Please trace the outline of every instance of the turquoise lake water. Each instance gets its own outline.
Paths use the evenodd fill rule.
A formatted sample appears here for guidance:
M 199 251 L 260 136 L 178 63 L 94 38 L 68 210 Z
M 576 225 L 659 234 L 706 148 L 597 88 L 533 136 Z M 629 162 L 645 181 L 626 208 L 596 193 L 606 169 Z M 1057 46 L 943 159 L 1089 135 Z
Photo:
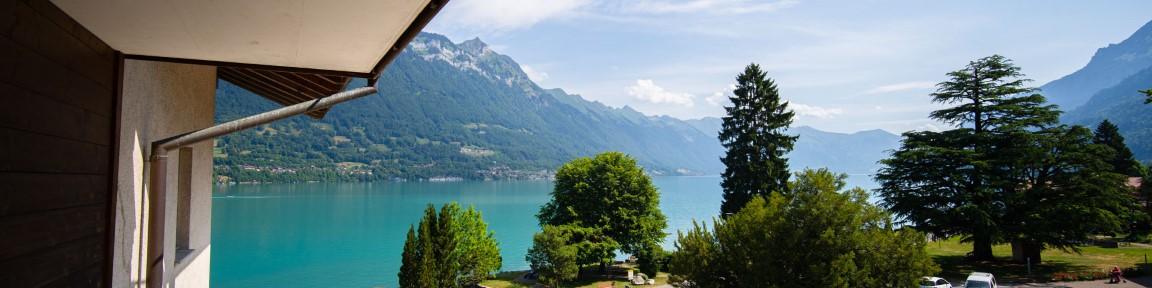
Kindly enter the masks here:
M 531 244 L 532 235 L 539 230 L 534 214 L 548 199 L 553 183 L 545 181 L 492 181 L 488 182 L 446 182 L 273 184 L 216 186 L 213 196 L 211 286 L 218 287 L 395 287 L 403 244 L 408 227 L 418 222 L 427 203 L 440 204 L 455 201 L 465 206 L 473 205 L 480 211 L 499 242 L 503 259 L 502 270 L 527 270 L 524 254 Z M 661 208 L 668 219 L 670 237 L 664 246 L 669 247 L 676 231 L 691 227 L 692 219 L 710 219 L 717 215 L 721 200 L 720 177 L 656 177 L 652 180 L 661 192 Z M 850 186 L 875 187 L 866 176 L 850 177 Z

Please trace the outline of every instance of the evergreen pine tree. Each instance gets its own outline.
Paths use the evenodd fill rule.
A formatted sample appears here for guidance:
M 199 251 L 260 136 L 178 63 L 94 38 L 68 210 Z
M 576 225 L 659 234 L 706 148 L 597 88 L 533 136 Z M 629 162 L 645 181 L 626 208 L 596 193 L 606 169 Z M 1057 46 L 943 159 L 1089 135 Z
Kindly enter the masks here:
M 438 215 L 431 203 L 426 209 L 417 231 L 410 227 L 404 247 L 399 275 L 400 287 L 470 287 L 487 278 L 501 266 L 501 259 L 498 245 L 492 232 L 488 229 L 480 213 L 471 207 L 462 211 L 457 203 L 449 203 L 441 207 Z
M 433 242 L 434 248 L 431 253 L 436 256 L 437 268 L 437 272 L 435 276 L 439 284 L 434 286 L 447 288 L 459 286 L 456 280 L 458 263 L 456 259 L 456 238 L 454 218 L 453 216 L 459 214 L 459 208 L 454 202 L 441 207 L 440 213 L 435 226 L 435 232 Z
M 1112 158 L 1106 160 L 1113 168 L 1114 172 L 1133 177 L 1138 177 L 1143 176 L 1142 164 L 1134 158 L 1133 154 L 1129 148 L 1125 143 L 1125 139 L 1120 133 L 1118 127 L 1107 120 L 1103 120 L 1097 127 L 1094 132 L 1093 139 L 1093 143 L 1105 145 L 1113 149 L 1114 154 Z
M 422 258 L 419 239 L 417 239 L 415 232 L 415 228 L 410 226 L 404 246 L 402 257 L 402 262 L 398 276 L 401 288 L 417 288 L 421 287 L 419 281 L 423 266 L 421 262 Z
M 950 79 L 937 85 L 937 91 L 932 94 L 933 102 L 956 105 L 930 113 L 931 118 L 954 125 L 956 129 L 940 132 L 905 132 L 903 146 L 882 162 L 884 166 L 876 177 L 881 186 L 879 190 L 885 205 L 897 215 L 911 222 L 916 228 L 941 236 L 964 235 L 973 245 L 973 257 L 977 259 L 992 259 L 992 244 L 1003 239 L 1000 235 L 1005 206 L 1006 191 L 1019 186 L 1020 181 L 1010 165 L 1022 162 L 1019 155 L 1005 152 L 1004 146 L 1019 144 L 1018 137 L 1031 135 L 1028 131 L 1043 129 L 1056 123 L 1059 113 L 1053 105 L 1045 105 L 1044 96 L 1032 93 L 1037 90 L 1023 85 L 1029 81 L 1009 59 L 997 54 L 970 62 L 965 68 L 947 74 Z
M 775 191 L 785 191 L 790 173 L 787 161 L 784 155 L 792 150 L 797 137 L 784 134 L 793 120 L 794 112 L 788 109 L 788 103 L 782 100 L 775 84 L 757 64 L 749 64 L 737 78 L 737 85 L 730 99 L 732 106 L 726 108 L 727 116 L 723 117 L 722 129 L 719 133 L 720 142 L 726 148 L 726 153 L 721 160 L 726 166 L 721 184 L 724 198 L 721 208 L 721 215 L 730 215 L 736 213 L 754 196 L 766 196 Z
M 435 236 L 438 225 L 436 210 L 430 203 L 425 211 L 425 215 L 420 224 L 418 232 L 419 246 L 421 259 L 420 260 L 421 265 L 418 281 L 418 287 L 439 287 L 441 275 L 439 264 L 436 253 Z

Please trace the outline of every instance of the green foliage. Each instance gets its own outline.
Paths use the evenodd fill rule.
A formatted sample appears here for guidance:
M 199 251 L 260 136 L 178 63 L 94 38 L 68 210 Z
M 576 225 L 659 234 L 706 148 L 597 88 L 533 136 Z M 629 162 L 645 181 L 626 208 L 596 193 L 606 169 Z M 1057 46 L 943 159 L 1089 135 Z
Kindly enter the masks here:
M 422 266 L 423 252 L 425 250 L 420 248 L 421 242 L 417 239 L 414 228 L 410 226 L 404 246 L 402 257 L 402 263 L 398 277 L 400 281 L 400 287 L 421 287 L 420 282 L 420 278 L 423 273 L 424 264 Z
M 1046 105 L 1044 96 L 1036 93 L 1037 89 L 1024 86 L 1029 81 L 1009 59 L 999 55 L 994 55 L 970 62 L 965 68 L 947 73 L 949 80 L 937 84 L 938 90 L 931 95 L 934 102 L 944 104 L 960 104 L 955 106 L 935 111 L 930 114 L 931 118 L 952 124 L 959 128 L 966 127 L 971 128 L 971 134 L 982 138 L 993 132 L 1042 127 L 1055 123 L 1060 112 L 1053 105 Z
M 775 84 L 757 64 L 749 64 L 737 78 L 736 88 L 729 99 L 733 105 L 725 108 L 727 115 L 722 118 L 723 122 L 719 135 L 719 139 L 726 152 L 722 159 L 725 168 L 721 185 L 723 189 L 724 199 L 721 208 L 721 215 L 728 215 L 737 212 L 754 196 L 766 196 L 773 192 L 785 189 L 790 173 L 785 155 L 793 149 L 797 137 L 784 133 L 793 120 L 794 112 L 788 109 L 788 103 L 782 100 Z
M 920 277 L 939 271 L 925 250 L 926 238 L 924 234 L 910 230 L 895 230 L 888 213 L 868 202 L 866 192 L 858 187 L 844 191 L 846 174 L 834 174 L 825 169 L 809 170 L 796 173 L 787 190 L 764 197 L 755 197 L 739 212 L 723 219 L 715 219 L 712 231 L 698 224 L 686 232 L 680 232 L 676 243 L 677 251 L 672 254 L 669 264 L 671 273 L 683 276 L 702 287 L 912 287 Z
M 472 284 L 476 284 L 486 279 L 494 272 L 499 270 L 502 261 L 499 251 L 498 243 L 495 239 L 493 232 L 489 231 L 487 225 L 483 220 L 481 213 L 470 206 L 456 220 L 456 246 L 458 269 L 460 273 L 460 283 L 466 287 Z
M 935 102 L 959 105 L 932 112 L 932 118 L 956 125 L 956 129 L 940 132 L 905 132 L 903 146 L 882 162 L 884 166 L 877 175 L 883 205 L 916 229 L 944 237 L 960 235 L 973 244 L 973 258 L 992 259 L 991 244 L 1009 242 L 1015 246 L 1014 259 L 1040 261 L 1040 252 L 1049 247 L 1074 250 L 1072 243 L 1084 240 L 1092 233 L 1116 232 L 1127 221 L 1135 219 L 1126 203 L 1134 202 L 1121 190 L 1123 181 L 1106 161 L 1113 159 L 1114 152 L 1105 146 L 1093 143 L 1091 130 L 1081 127 L 1056 126 L 1056 119 L 1060 113 L 1054 106 L 1045 104 L 1045 98 L 1022 84 L 1028 81 L 1008 59 L 995 55 L 974 61 L 964 69 L 949 73 L 950 80 L 940 83 L 937 92 L 932 95 Z M 1110 135 L 1100 141 L 1112 141 L 1119 135 Z
M 579 271 L 579 246 L 570 244 L 572 240 L 572 229 L 549 225 L 544 225 L 541 232 L 535 234 L 533 238 L 533 245 L 529 250 L 525 257 L 533 270 L 537 272 L 539 281 L 553 287 L 558 287 L 561 282 L 575 279 Z
M 1093 133 L 1092 143 L 1105 145 L 1113 150 L 1113 154 L 1112 158 L 1107 160 L 1112 167 L 1112 171 L 1118 173 L 1129 176 L 1136 177 L 1144 176 L 1143 165 L 1135 159 L 1133 154 L 1129 148 L 1125 143 L 1125 139 L 1120 133 L 1119 128 L 1107 120 L 1103 120 L 1097 127 Z
M 1152 104 L 1152 89 L 1148 89 L 1148 90 L 1139 91 L 1142 93 L 1146 95 L 1145 105 L 1146 104 Z
M 1113 171 L 1113 166 L 1107 161 L 1113 158 L 1114 151 L 1106 146 L 1094 143 L 1092 131 L 1082 126 L 1058 126 L 1037 131 L 1019 132 L 1007 137 L 1012 144 L 1002 145 L 1004 154 L 1014 155 L 1012 163 L 1004 163 L 1003 167 L 1018 177 L 1007 178 L 1014 182 L 1005 184 L 1001 191 L 1005 199 L 1006 212 L 1000 221 L 1005 240 L 1019 246 L 1013 257 L 1023 262 L 1027 257 L 1036 262 L 1042 261 L 1040 253 L 1044 248 L 1077 249 L 1074 242 L 1086 240 L 1093 234 L 1124 232 L 1127 225 L 1140 216 L 1134 200 L 1124 186 L 1125 177 Z
M 973 244 L 973 256 L 980 259 L 992 259 L 991 245 L 1001 238 L 999 225 L 1006 210 L 1001 186 L 1016 186 L 1021 183 L 1004 167 L 1005 163 L 1015 163 L 1018 156 L 1005 152 L 999 145 L 1010 145 L 1016 143 L 1006 136 L 1044 128 L 1055 123 L 1059 114 L 1053 105 L 1045 105 L 1045 98 L 1023 84 L 1029 81 L 1011 61 L 998 54 L 970 62 L 965 68 L 948 73 L 949 80 L 939 83 L 937 91 L 931 95 L 935 103 L 956 105 L 930 113 L 931 118 L 955 125 L 956 129 L 940 132 L 909 132 L 904 134 L 904 143 L 890 158 L 881 161 L 883 167 L 875 177 L 881 186 L 879 191 L 887 208 L 920 230 L 940 236 L 965 235 Z
M 417 232 L 410 228 L 405 243 L 399 275 L 400 287 L 467 287 L 477 284 L 498 270 L 501 264 L 498 246 L 492 233 L 484 222 L 479 212 L 471 207 L 463 211 L 456 203 L 450 203 L 441 207 L 438 215 L 433 205 L 428 205 Z
M 665 262 L 667 256 L 660 245 L 652 243 L 644 246 L 644 247 L 639 253 L 637 257 L 638 261 L 637 262 L 640 272 L 653 277 L 657 275 L 657 273 L 667 267 L 661 267 L 661 264 Z
M 593 158 L 581 158 L 575 159 L 561 166 L 556 173 L 552 199 L 542 207 L 537 216 L 541 225 L 572 225 L 596 230 L 620 245 L 620 251 L 638 256 L 650 243 L 659 243 L 665 236 L 663 229 L 667 226 L 665 217 L 659 209 L 659 194 L 650 179 L 631 157 L 619 152 L 605 152 L 597 155 Z M 580 253 L 592 253 L 582 249 Z M 594 258 L 581 256 L 586 260 Z M 592 264 L 583 260 L 583 264 Z

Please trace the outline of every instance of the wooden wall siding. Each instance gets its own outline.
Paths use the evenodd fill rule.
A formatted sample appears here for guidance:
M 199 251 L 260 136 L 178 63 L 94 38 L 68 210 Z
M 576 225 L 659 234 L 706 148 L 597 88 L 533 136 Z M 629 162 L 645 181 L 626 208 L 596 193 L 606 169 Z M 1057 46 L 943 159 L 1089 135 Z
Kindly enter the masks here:
M 0 0 L 0 287 L 103 287 L 107 284 L 109 208 L 112 180 L 113 140 L 116 99 L 115 88 L 117 76 L 115 51 L 46 0 Z

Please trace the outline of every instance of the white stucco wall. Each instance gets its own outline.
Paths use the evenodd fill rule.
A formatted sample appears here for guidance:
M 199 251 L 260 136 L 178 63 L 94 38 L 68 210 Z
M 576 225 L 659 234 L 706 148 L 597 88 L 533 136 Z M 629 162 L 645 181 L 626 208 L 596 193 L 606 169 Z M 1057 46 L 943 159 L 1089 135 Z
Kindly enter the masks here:
M 214 98 L 216 87 L 216 67 L 209 66 L 129 60 L 125 62 L 120 119 L 118 174 L 113 269 L 113 287 L 143 287 L 146 273 L 144 239 L 147 234 L 147 167 L 145 161 L 149 155 L 151 142 L 185 132 L 212 126 L 214 122 Z M 178 264 L 174 262 L 175 256 L 177 205 L 177 179 L 179 155 L 175 148 L 169 153 L 167 169 L 168 174 L 166 203 L 165 264 L 169 279 L 166 286 L 193 287 L 208 287 L 210 244 L 212 165 L 211 140 L 193 145 L 191 187 L 190 248 L 197 250 Z

